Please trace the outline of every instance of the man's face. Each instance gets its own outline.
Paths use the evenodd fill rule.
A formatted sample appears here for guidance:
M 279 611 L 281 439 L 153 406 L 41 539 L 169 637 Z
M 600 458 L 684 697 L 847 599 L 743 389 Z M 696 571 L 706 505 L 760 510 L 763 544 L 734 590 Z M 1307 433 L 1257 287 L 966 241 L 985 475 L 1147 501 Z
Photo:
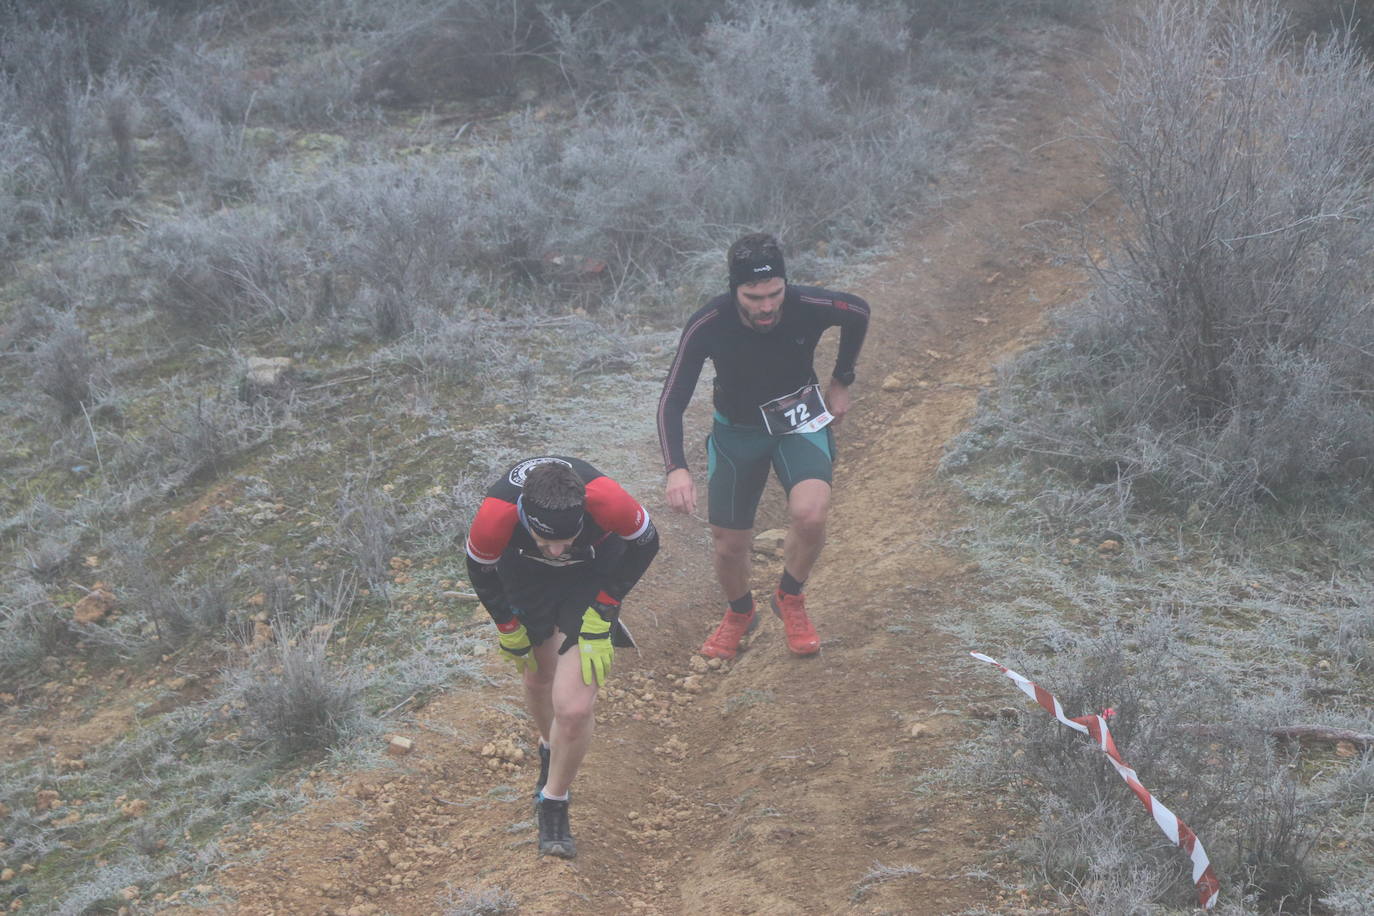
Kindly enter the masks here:
M 559 559 L 566 555 L 575 538 L 552 540 L 544 538 L 537 533 L 531 532 L 531 536 L 545 557 L 552 559 Z
M 740 285 L 736 291 L 736 303 L 741 320 L 745 325 L 758 332 L 767 333 L 777 326 L 781 317 L 781 309 L 787 281 L 781 277 L 771 277 L 761 281 Z

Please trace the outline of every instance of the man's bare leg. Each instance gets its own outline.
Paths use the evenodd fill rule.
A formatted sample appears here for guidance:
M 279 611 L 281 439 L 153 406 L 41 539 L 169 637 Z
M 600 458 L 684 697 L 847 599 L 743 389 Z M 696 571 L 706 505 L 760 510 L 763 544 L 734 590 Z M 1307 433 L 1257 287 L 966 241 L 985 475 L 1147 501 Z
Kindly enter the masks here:
M 750 567 L 750 551 L 753 535 L 750 529 L 729 529 L 711 525 L 713 543 L 713 558 L 716 575 L 728 602 L 742 597 L 749 589 Z
M 548 739 L 552 751 L 548 780 L 544 788 L 545 796 L 561 796 L 566 794 L 589 748 L 594 729 L 594 707 L 597 691 L 597 685 L 587 685 L 582 681 L 581 662 L 578 646 L 563 654 L 553 653 L 552 722 Z M 549 641 L 555 648 L 563 643 L 565 636 L 557 630 Z M 545 662 L 540 658 L 541 669 Z
M 554 717 L 553 690 L 558 644 L 555 636 L 532 648 L 531 653 L 536 663 L 536 671 L 527 670 L 523 676 L 523 681 L 526 709 L 534 720 L 541 739 L 546 745 L 550 744 L 550 734 Z
M 811 479 L 798 482 L 793 486 L 788 499 L 790 523 L 784 544 L 784 567 L 797 580 L 803 582 L 808 578 L 826 542 L 826 525 L 831 492 L 830 484 L 822 480 Z

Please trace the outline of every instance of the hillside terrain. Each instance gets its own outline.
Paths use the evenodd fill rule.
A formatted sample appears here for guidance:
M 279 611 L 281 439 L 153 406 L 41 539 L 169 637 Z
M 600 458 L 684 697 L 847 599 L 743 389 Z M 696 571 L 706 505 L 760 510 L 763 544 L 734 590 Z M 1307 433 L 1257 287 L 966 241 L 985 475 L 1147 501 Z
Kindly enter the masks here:
M 0 908 L 27 913 L 373 916 L 543 914 L 1167 914 L 1194 909 L 1190 866 L 1100 754 L 968 653 L 987 652 L 1056 693 L 1071 717 L 1110 709 L 1112 734 L 1141 780 L 1205 840 L 1222 885 L 1218 914 L 1374 914 L 1374 592 L 1368 523 L 1374 490 L 1374 192 L 1374 82 L 1367 27 L 1336 36 L 1347 7 L 1337 0 L 1099 3 L 1088 0 L 701 0 L 700 5 L 621 0 L 310 0 L 56 0 L 0 8 L 0 470 L 0 674 Z M 873 306 L 851 411 L 840 426 L 828 543 L 805 590 L 823 650 L 797 659 L 769 613 L 731 663 L 697 655 L 722 613 L 706 519 L 667 507 L 654 411 L 684 318 L 719 289 L 728 239 L 762 229 L 782 237 L 791 281 L 856 292 Z M 466 578 L 462 538 L 493 474 L 536 453 L 585 457 L 646 503 L 663 549 L 624 607 L 639 650 L 619 650 L 570 808 L 577 858 L 539 859 L 530 799 L 538 764 L 522 688 Z M 752 548 L 755 597 L 777 583 L 787 518 L 781 489 L 768 484 Z M 687 414 L 687 455 L 704 497 L 710 366 Z M 824 378 L 838 342 L 829 334 L 816 361 Z
M 1002 142 L 977 154 L 968 186 L 951 189 L 949 204 L 916 225 L 881 264 L 847 284 L 875 306 L 856 407 L 841 433 L 836 505 L 828 547 L 807 591 L 824 644 L 818 659 L 795 659 L 786 652 L 777 621 L 766 620 L 737 661 L 715 668 L 693 654 L 719 614 L 703 522 L 670 513 L 650 476 L 644 496 L 663 534 L 664 550 L 626 607 L 643 650 L 618 656 L 616 678 L 599 705 L 598 738 L 574 788 L 573 823 L 580 854 L 572 863 L 536 859 L 526 786 L 535 777 L 515 679 L 493 658 L 490 687 L 444 695 L 407 717 L 397 731 L 414 739 L 416 749 L 395 771 L 361 772 L 319 791 L 322 798 L 282 823 L 265 817 L 235 844 L 217 884 L 232 900 L 225 913 L 430 913 L 448 890 L 504 889 L 525 913 L 954 913 L 982 907 L 995 912 L 1046 912 L 1053 899 L 1016 891 L 1020 877 L 998 851 L 1008 829 L 993 802 L 919 787 L 923 775 L 946 764 L 953 747 L 1015 698 L 940 629 L 941 618 L 969 613 L 980 575 L 946 544 L 958 519 L 957 500 L 935 475 L 942 448 L 966 420 L 998 361 L 1036 337 L 1045 309 L 1074 300 L 1082 276 L 1052 261 L 1026 227 L 1078 218 L 1099 190 L 1090 154 L 1072 140 L 1072 118 L 1091 102 L 1082 53 L 1062 48 L 1050 52 L 1017 99 Z M 756 553 L 756 589 L 770 588 L 780 562 L 765 542 Z M 775 491 L 759 530 L 783 524 Z M 656 444 L 640 436 L 631 443 L 651 468 Z

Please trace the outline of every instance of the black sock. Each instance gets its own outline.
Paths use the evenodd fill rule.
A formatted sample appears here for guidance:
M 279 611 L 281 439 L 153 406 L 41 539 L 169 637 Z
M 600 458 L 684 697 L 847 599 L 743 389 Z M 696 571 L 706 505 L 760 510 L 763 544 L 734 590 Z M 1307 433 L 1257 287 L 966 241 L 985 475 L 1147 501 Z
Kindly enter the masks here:
M 743 615 L 747 615 L 753 612 L 754 608 L 754 601 L 751 592 L 746 592 L 742 597 L 729 601 L 729 607 L 734 612 Z
M 779 591 L 788 595 L 797 595 L 801 593 L 804 583 L 795 579 L 784 567 L 784 570 L 779 585 Z

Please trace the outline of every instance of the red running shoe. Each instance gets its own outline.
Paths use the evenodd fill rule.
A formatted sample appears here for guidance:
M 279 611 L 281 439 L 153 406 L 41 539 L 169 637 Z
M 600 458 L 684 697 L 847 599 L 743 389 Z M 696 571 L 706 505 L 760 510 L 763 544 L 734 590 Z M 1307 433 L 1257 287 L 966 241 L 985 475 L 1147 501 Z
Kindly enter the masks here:
M 818 653 L 820 645 L 818 635 L 805 610 L 803 595 L 787 595 L 776 589 L 771 598 L 771 606 L 774 613 L 783 621 L 788 647 L 795 655 L 804 656 Z
M 752 611 L 746 615 L 727 610 L 720 624 L 702 646 L 700 654 L 706 657 L 728 660 L 735 657 L 742 637 L 753 630 L 757 623 L 757 615 Z

